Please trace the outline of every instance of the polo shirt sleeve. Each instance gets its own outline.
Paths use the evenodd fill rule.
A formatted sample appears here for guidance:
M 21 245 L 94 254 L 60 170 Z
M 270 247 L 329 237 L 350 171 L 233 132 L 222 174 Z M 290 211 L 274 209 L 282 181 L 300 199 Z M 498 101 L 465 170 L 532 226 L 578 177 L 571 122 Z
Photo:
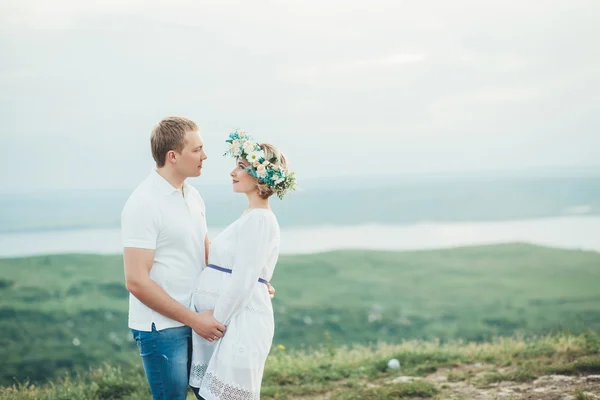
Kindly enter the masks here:
M 159 216 L 157 208 L 148 200 L 132 197 L 127 202 L 121 214 L 121 226 L 122 244 L 124 248 L 129 247 L 155 250 L 158 237 L 159 227 Z

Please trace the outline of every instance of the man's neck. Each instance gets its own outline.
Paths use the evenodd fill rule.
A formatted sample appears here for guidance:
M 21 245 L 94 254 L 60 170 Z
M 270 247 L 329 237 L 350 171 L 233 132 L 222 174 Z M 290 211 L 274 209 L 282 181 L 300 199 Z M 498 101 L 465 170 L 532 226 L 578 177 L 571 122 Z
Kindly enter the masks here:
M 157 173 L 161 176 L 175 188 L 183 193 L 183 188 L 185 180 L 185 177 L 182 177 L 177 174 L 173 170 L 163 167 L 156 169 Z

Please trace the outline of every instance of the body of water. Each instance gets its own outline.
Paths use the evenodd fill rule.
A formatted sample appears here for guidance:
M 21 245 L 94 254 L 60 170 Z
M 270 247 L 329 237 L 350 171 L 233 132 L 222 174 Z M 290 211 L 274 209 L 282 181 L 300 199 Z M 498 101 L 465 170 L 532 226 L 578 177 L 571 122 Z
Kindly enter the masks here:
M 282 229 L 282 254 L 301 254 L 346 249 L 394 250 L 415 250 L 444 248 L 471 245 L 522 242 L 555 247 L 600 251 L 600 217 L 585 216 L 587 217 L 563 217 L 495 222 L 470 222 L 450 223 L 426 222 L 402 225 L 367 224 L 350 226 L 322 226 Z M 87 229 L 83 230 L 63 230 L 0 234 L 0 257 L 12 257 L 47 254 L 73 253 L 118 254 L 121 250 L 119 229 Z M 216 235 L 222 229 L 211 229 L 210 236 Z

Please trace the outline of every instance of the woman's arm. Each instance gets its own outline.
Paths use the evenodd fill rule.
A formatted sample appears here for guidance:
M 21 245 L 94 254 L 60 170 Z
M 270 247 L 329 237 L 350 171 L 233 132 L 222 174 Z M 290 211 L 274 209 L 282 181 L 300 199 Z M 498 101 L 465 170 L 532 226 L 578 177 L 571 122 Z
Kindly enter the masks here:
M 258 284 L 258 279 L 269 257 L 269 250 L 272 246 L 275 235 L 274 225 L 269 216 L 261 213 L 257 213 L 249 216 L 241 225 L 237 235 L 232 275 L 225 289 L 217 301 L 214 312 L 215 319 L 227 326 L 232 316 L 248 304 L 252 296 L 254 286 Z

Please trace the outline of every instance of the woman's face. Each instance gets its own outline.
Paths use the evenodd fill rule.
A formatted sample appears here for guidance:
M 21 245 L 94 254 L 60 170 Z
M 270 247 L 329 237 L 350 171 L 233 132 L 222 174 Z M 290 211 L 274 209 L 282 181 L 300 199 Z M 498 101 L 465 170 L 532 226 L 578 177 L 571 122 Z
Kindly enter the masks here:
M 246 168 L 250 165 L 247 160 L 243 159 L 237 158 L 235 168 L 231 171 L 230 175 L 232 179 L 233 187 L 233 191 L 237 193 L 250 193 L 257 190 L 257 183 L 256 179 L 247 172 Z

